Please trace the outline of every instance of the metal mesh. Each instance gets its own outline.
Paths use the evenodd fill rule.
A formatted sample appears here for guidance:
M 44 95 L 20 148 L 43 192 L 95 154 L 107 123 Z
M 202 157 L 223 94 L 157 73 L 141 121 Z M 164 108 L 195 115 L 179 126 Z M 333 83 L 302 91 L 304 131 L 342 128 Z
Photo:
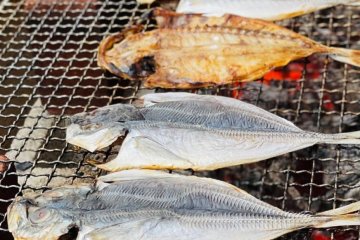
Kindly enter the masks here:
M 106 161 L 115 155 L 121 144 L 93 154 L 66 144 L 64 139 L 67 115 L 90 110 L 109 104 L 130 102 L 146 91 L 139 83 L 122 80 L 100 70 L 96 63 L 96 52 L 99 41 L 108 35 L 136 22 L 150 6 L 139 6 L 133 1 L 122 1 L 70 0 L 66 1 L 44 0 L 9 0 L 0 2 L 0 154 L 6 154 L 11 161 L 0 161 L 0 221 L 0 239 L 11 239 L 6 224 L 5 210 L 17 194 L 29 194 L 65 184 L 90 181 L 102 172 L 87 163 L 87 159 Z M 303 129 L 331 133 L 359 130 L 360 100 L 360 69 L 335 62 L 325 56 L 315 56 L 293 63 L 282 69 L 274 71 L 261 80 L 244 84 L 234 84 L 217 88 L 198 90 L 204 94 L 216 94 L 238 98 L 269 110 L 294 122 Z M 297 212 L 318 212 L 352 202 L 360 198 L 358 170 L 360 166 L 360 148 L 353 146 L 340 146 L 318 145 L 307 149 L 255 164 L 231 168 L 205 173 L 199 173 L 231 182 L 261 199 L 286 210 Z M 341 6 L 281 23 L 290 28 L 325 44 L 341 47 L 360 49 L 360 8 Z M 325 230 L 333 239 L 358 239 L 357 227 Z M 288 235 L 284 239 L 309 239 L 313 230 L 304 230 Z

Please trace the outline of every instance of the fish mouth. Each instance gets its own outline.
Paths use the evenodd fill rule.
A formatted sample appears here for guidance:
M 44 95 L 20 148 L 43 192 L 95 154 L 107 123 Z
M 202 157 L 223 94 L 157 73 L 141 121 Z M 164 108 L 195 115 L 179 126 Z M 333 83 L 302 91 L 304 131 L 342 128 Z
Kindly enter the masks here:
M 8 228 L 11 233 L 15 232 L 19 227 L 24 219 L 26 219 L 27 213 L 27 209 L 26 204 L 28 203 L 26 199 L 23 198 L 18 196 L 19 197 L 16 197 L 13 203 L 12 202 L 8 208 L 7 213 Z

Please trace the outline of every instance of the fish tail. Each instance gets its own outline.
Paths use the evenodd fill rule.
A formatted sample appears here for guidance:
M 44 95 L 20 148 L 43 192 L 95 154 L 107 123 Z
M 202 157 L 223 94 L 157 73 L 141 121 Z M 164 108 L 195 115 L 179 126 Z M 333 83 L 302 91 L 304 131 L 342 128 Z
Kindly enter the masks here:
M 329 48 L 330 57 L 337 61 L 360 67 L 360 50 L 355 50 L 340 48 Z
M 360 201 L 348 205 L 346 206 L 327 211 L 316 214 L 315 217 L 317 217 L 319 221 L 315 224 L 314 225 L 315 228 L 324 228 L 341 226 L 360 225 L 360 215 L 358 214 L 350 214 L 360 210 Z
M 332 144 L 360 144 L 360 131 L 354 131 L 356 132 L 342 133 L 337 134 L 323 135 L 326 136 L 322 139 L 321 143 Z

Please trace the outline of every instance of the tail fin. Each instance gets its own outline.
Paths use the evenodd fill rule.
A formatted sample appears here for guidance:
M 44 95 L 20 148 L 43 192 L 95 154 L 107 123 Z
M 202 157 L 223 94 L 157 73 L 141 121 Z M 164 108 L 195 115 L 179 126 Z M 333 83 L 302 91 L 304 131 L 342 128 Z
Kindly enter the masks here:
M 355 50 L 340 48 L 330 48 L 330 55 L 334 60 L 338 61 L 352 65 L 359 67 L 360 67 L 360 50 Z
M 323 143 L 332 144 L 360 144 L 360 131 L 354 131 L 356 132 L 342 133 L 337 134 L 323 135 L 325 136 L 322 140 L 321 142 Z
M 321 219 L 325 219 L 325 221 L 319 221 L 321 222 L 313 227 L 318 228 L 325 228 L 332 227 L 341 226 L 360 225 L 360 215 L 358 214 L 349 214 L 360 210 L 360 201 L 348 205 L 346 206 L 331 210 L 319 213 L 314 216 Z
M 317 215 L 323 215 L 332 216 L 343 215 L 355 212 L 360 210 L 360 201 L 353 203 L 342 207 L 326 211 L 318 213 Z

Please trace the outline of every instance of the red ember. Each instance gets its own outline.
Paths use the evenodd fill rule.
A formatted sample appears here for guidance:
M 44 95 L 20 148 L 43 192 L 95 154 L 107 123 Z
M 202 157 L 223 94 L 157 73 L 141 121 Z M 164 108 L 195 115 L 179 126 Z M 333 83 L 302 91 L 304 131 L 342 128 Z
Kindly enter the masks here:
M 0 173 L 2 173 L 6 171 L 7 171 L 8 167 L 9 164 L 5 162 L 9 160 L 8 159 L 6 156 L 2 155 L 0 155 Z

